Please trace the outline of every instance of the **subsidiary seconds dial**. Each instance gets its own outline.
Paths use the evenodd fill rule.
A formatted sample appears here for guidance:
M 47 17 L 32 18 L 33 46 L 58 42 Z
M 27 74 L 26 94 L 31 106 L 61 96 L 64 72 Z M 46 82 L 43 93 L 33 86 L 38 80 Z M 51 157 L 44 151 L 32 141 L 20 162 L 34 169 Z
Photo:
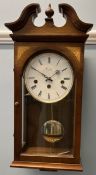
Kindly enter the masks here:
M 24 73 L 25 83 L 26 87 L 28 91 L 32 96 L 34 98 L 38 100 L 39 101 L 46 103 L 53 103 L 59 101 L 68 95 L 73 85 L 74 76 L 73 74 L 73 70 L 69 62 L 65 57 L 55 53 L 47 52 L 48 53 L 43 53 L 38 55 L 31 59 L 27 65 Z

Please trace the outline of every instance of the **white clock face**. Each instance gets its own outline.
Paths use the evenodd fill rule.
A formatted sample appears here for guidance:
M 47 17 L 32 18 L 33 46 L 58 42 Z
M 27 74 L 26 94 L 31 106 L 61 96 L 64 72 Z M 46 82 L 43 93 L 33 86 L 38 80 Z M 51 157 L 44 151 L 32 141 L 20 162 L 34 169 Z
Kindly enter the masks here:
M 58 54 L 49 52 L 47 53 L 43 53 L 38 55 L 31 59 L 32 60 L 28 63 L 24 73 L 25 83 L 26 87 L 28 91 L 32 96 L 34 98 L 38 100 L 39 101 L 46 103 L 53 103 L 59 101 L 68 95 L 73 85 L 74 76 L 73 74 L 73 70 L 68 60 L 64 57 Z

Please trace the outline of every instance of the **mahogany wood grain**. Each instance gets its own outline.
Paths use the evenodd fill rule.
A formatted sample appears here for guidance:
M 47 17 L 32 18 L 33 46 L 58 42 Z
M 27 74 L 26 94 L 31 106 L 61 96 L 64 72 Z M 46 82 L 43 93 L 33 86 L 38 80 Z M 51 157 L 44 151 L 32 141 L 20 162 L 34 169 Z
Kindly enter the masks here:
M 39 162 L 38 163 L 23 161 L 13 161 L 11 165 L 11 167 L 13 167 L 17 168 L 15 167 L 19 168 L 17 167 L 22 168 L 32 168 L 44 170 L 50 171 L 57 170 L 74 171 L 83 171 L 82 165 L 80 164 L 65 164 L 61 163 L 63 164 L 51 163 L 47 163 L 41 162 L 43 163 Z

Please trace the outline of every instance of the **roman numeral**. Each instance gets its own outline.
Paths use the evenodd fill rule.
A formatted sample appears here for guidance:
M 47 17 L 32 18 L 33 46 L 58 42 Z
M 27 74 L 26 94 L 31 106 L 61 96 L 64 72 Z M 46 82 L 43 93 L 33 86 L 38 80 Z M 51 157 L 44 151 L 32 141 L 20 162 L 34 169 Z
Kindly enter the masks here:
M 66 70 L 68 68 L 64 68 L 62 71 L 62 72 Z
M 36 88 L 36 85 L 35 85 L 30 88 L 33 90 Z
M 64 78 L 64 80 L 70 80 L 70 78 Z
M 40 65 L 43 65 L 40 59 L 39 60 Z
M 64 88 L 62 89 L 67 90 L 67 87 L 66 87 L 62 85 L 61 88 Z
M 56 90 L 56 92 L 59 98 L 59 94 Z
M 52 62 L 51 61 L 51 58 L 49 56 L 48 58 L 48 63 Z
M 38 95 L 39 96 L 41 96 L 42 92 L 41 90 Z
M 50 94 L 48 92 L 48 99 L 50 99 Z
M 36 77 L 28 77 L 28 79 L 34 79 Z
M 61 57 L 57 63 L 57 65 L 58 65 L 61 59 Z

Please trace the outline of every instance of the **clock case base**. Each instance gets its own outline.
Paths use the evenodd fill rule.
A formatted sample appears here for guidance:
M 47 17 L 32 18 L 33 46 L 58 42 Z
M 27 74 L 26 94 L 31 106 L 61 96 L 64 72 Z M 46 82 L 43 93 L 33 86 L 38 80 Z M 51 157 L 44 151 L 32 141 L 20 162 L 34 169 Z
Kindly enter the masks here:
M 41 162 L 43 163 L 39 162 L 35 162 L 21 161 L 13 161 L 11 165 L 9 166 L 13 167 L 17 168 L 15 167 L 20 168 L 31 168 L 43 170 L 48 171 L 55 171 L 59 170 L 74 171 L 83 171 L 82 165 L 80 164 L 72 164 L 58 163 L 49 163 Z

